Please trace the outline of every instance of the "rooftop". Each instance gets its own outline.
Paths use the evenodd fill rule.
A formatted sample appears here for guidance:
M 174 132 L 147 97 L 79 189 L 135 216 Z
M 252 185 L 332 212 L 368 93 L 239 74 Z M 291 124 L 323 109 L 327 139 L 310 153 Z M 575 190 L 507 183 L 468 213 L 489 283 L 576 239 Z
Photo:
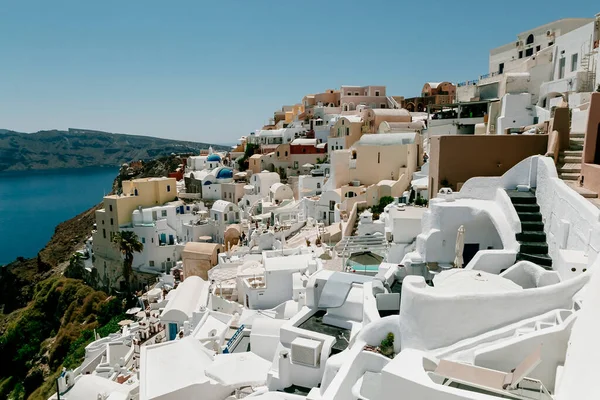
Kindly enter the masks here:
M 176 314 L 182 313 L 191 318 L 193 312 L 198 311 L 200 308 L 203 297 L 203 293 L 208 293 L 208 288 L 209 284 L 201 278 L 197 276 L 190 276 L 185 279 L 173 292 L 172 296 L 168 302 L 161 315 L 161 317 L 170 318 L 173 310 Z
M 397 145 L 403 145 L 415 143 L 416 135 L 418 135 L 414 132 L 408 132 L 406 133 L 401 133 L 367 134 L 363 135 L 355 144 L 355 146 L 374 146 Z
M 145 399 L 157 398 L 199 384 L 209 383 L 210 379 L 205 374 L 205 370 L 212 363 L 213 358 L 208 350 L 195 338 L 189 336 L 182 339 L 161 344 L 142 347 L 140 371 L 140 381 L 141 385 L 140 398 Z

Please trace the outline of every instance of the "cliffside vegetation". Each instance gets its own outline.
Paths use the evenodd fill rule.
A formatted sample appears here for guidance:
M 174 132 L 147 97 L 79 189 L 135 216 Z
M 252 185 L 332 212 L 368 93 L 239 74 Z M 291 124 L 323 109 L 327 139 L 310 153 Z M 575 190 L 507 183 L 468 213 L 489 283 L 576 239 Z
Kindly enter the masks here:
M 119 330 L 118 322 L 125 317 L 123 300 L 94 289 L 79 278 L 85 276 L 82 263 L 74 253 L 90 235 L 95 221 L 95 210 L 102 208 L 100 204 L 58 225 L 52 238 L 36 257 L 28 259 L 20 258 L 0 269 L 0 395 L 0 399 L 46 399 L 55 391 L 57 378 L 63 367 L 74 368 L 81 364 L 85 353 L 85 346 L 94 340 L 94 331 L 102 337 Z M 165 176 L 184 162 L 178 155 L 169 155 L 145 162 L 138 161 L 121 168 L 113 186 L 113 192 L 119 192 L 122 180 L 156 176 Z
M 47 399 L 55 390 L 55 380 L 63 367 L 75 367 L 81 362 L 85 353 L 85 346 L 93 340 L 93 329 L 102 337 L 118 330 L 118 321 L 123 318 L 123 304 L 121 300 L 94 289 L 81 280 L 66 278 L 63 274 L 75 249 L 79 247 L 90 234 L 94 220 L 94 212 L 99 205 L 57 226 L 55 233 L 46 247 L 39 252 L 37 257 L 29 259 L 19 259 L 0 270 L 0 352 L 3 361 L 0 365 L 0 398 L 23 399 Z

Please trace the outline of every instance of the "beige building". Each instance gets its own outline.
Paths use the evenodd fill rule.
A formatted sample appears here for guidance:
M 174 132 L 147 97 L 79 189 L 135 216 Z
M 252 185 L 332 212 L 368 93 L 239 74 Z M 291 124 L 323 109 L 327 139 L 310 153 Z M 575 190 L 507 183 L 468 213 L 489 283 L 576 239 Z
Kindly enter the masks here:
M 330 130 L 330 135 L 328 139 L 328 148 L 329 152 L 337 150 L 348 149 L 361 138 L 362 134 L 363 118 L 358 115 L 345 115 L 347 116 L 340 117 L 335 124 Z
M 93 234 L 94 265 L 97 269 L 102 283 L 109 287 L 117 287 L 121 278 L 122 256 L 112 241 L 114 234 L 120 231 L 120 226 L 130 223 L 133 211 L 141 207 L 149 207 L 157 205 L 162 205 L 177 198 L 176 183 L 176 178 L 145 178 L 122 182 L 123 194 L 105 196 L 103 200 L 104 208 L 96 211 L 96 230 Z
M 527 157 L 546 153 L 548 142 L 548 135 L 448 135 L 446 136 L 434 136 L 430 138 L 429 171 L 429 189 L 430 197 L 435 197 L 441 187 L 448 187 L 457 192 L 467 180 L 473 177 L 494 176 L 500 176 Z
M 306 109 L 311 108 L 315 106 L 332 107 L 340 107 L 340 91 L 338 90 L 329 89 L 322 93 L 307 95 L 301 100 Z
M 332 156 L 332 163 L 335 173 L 332 177 L 335 181 L 335 187 L 342 189 L 342 198 L 353 198 L 364 193 L 369 195 L 368 203 L 375 201 L 382 195 L 400 196 L 407 189 L 413 174 L 421 164 L 422 156 L 422 140 L 421 135 L 415 132 L 405 133 L 373 134 L 363 135 L 349 150 L 333 151 Z
M 183 273 L 185 278 L 192 276 L 198 276 L 208 282 L 208 271 L 218 263 L 218 254 L 224 250 L 222 244 L 212 243 L 187 242 L 182 253 L 183 269 Z
M 394 123 L 409 123 L 413 121 L 409 111 L 402 109 L 369 109 L 364 111 L 364 123 L 365 127 L 363 131 L 365 133 L 373 133 L 378 132 L 380 126 L 383 122 Z

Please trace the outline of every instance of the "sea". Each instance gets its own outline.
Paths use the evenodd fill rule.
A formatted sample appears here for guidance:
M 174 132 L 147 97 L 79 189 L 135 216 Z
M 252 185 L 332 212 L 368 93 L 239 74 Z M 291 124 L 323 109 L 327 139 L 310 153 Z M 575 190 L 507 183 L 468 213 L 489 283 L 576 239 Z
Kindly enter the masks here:
M 101 202 L 104 195 L 109 193 L 119 168 L 100 168 L 64 169 L 32 171 L 0 172 L 0 265 L 4 265 L 20 257 L 30 258 L 36 256 L 51 238 L 57 225 Z

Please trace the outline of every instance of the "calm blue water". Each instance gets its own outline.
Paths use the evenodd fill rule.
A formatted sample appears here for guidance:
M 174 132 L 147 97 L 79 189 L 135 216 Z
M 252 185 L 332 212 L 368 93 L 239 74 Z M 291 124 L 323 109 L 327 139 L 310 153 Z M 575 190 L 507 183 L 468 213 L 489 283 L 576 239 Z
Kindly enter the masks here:
M 15 172 L 4 172 L 0 174 L 0 265 L 13 261 L 17 256 L 32 257 L 49 241 L 57 224 L 73 217 L 102 201 L 103 194 L 110 192 L 112 183 L 118 172 L 118 168 L 84 168 L 86 169 Z

